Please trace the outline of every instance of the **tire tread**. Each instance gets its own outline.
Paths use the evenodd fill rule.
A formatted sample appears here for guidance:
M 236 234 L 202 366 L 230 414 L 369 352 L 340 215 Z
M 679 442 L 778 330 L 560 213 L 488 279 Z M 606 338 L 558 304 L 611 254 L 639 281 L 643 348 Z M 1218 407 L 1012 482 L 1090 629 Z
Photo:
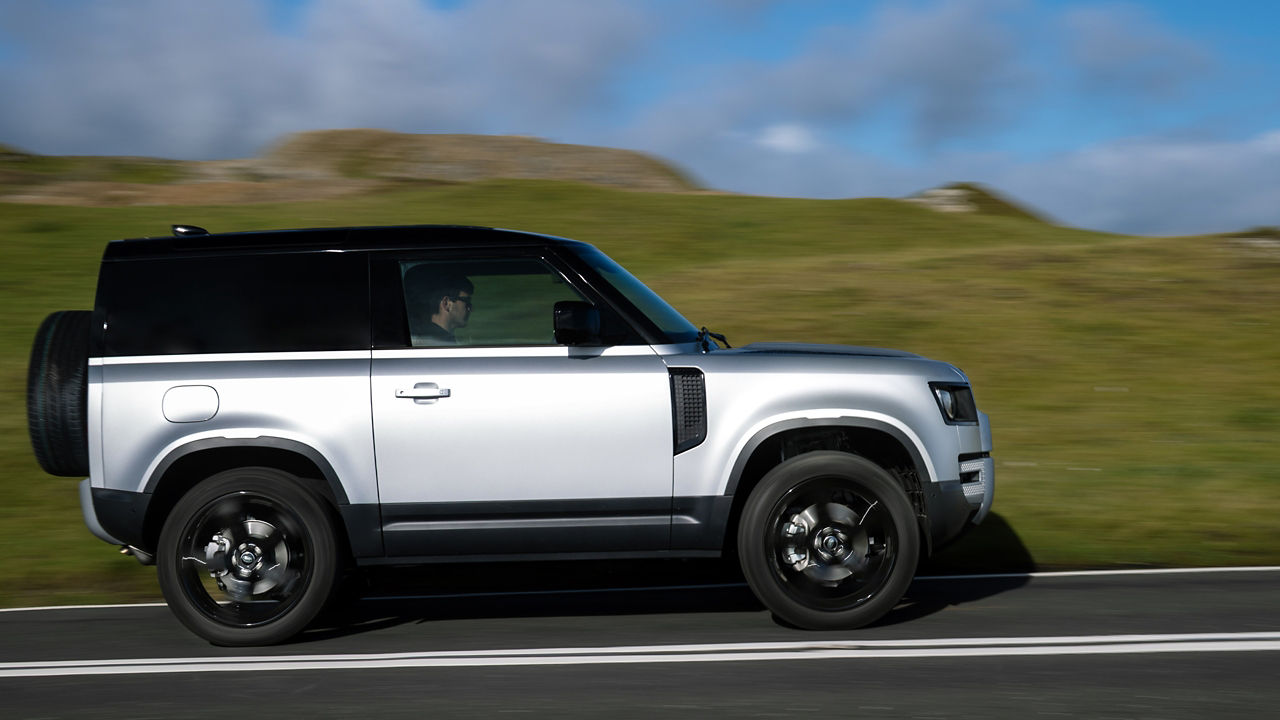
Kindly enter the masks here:
M 27 421 L 33 452 L 42 469 L 51 475 L 67 477 L 85 476 L 89 474 L 87 418 L 87 369 L 92 312 L 78 310 L 53 312 L 43 321 L 36 334 L 28 367 L 27 398 Z

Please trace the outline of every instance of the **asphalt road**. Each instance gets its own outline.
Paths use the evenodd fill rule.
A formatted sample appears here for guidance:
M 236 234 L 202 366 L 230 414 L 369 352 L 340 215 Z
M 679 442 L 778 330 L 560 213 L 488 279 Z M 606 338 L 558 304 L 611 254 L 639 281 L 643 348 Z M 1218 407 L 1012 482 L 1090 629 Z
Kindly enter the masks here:
M 610 566 L 606 573 L 573 566 L 543 566 L 531 575 L 510 578 L 500 567 L 469 576 L 445 569 L 393 588 L 376 578 L 363 592 L 374 597 L 350 601 L 338 621 L 308 632 L 292 643 L 269 649 L 213 648 L 184 630 L 162 606 L 0 611 L 0 718 L 26 718 L 451 717 L 522 715 L 540 717 L 819 717 L 965 717 L 1248 718 L 1280 716 L 1280 569 L 1160 574 L 1117 574 L 916 580 L 907 600 L 875 627 L 840 633 L 810 633 L 778 625 L 733 576 L 710 565 L 681 565 Z

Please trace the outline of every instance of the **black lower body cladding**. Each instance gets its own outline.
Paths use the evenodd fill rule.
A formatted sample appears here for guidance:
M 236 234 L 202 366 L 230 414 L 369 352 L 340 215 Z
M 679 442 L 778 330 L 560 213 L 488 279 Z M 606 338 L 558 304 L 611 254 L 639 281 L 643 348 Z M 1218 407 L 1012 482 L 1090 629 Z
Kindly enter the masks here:
M 59 311 L 48 316 L 37 330 L 29 362 L 27 390 L 27 418 L 33 450 L 39 465 L 50 475 L 72 477 L 89 475 L 87 425 L 87 367 L 90 329 L 92 313 L 88 311 Z

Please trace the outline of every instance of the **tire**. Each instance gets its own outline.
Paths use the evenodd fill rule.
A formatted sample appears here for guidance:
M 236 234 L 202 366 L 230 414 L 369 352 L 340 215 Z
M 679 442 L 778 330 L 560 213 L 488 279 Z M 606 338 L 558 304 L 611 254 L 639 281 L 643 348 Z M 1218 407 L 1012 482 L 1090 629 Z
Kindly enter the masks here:
M 745 577 L 758 599 L 780 619 L 800 628 L 815 630 L 852 629 L 877 621 L 897 604 L 911 582 L 918 560 L 920 543 L 914 512 L 905 492 L 885 470 L 863 458 L 839 451 L 810 452 L 785 461 L 766 474 L 745 503 L 738 530 L 738 554 Z
M 339 562 L 332 517 L 323 501 L 304 488 L 295 476 L 271 468 L 249 467 L 221 472 L 202 482 L 180 499 L 164 523 L 157 553 L 157 568 L 161 589 L 172 612 L 187 628 L 215 645 L 234 646 L 267 645 L 285 641 L 305 629 L 321 611 L 333 590 Z
M 91 311 L 60 311 L 49 315 L 37 330 L 29 362 L 27 388 L 27 416 L 30 438 L 35 456 L 42 469 L 51 475 L 71 477 L 89 475 L 87 424 L 87 369 Z

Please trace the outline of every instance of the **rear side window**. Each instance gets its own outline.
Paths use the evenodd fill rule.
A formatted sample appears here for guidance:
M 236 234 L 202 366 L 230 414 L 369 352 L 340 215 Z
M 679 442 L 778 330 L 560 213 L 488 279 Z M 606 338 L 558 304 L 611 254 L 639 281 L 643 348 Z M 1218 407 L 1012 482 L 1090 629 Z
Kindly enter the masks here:
M 105 263 L 102 268 L 98 298 L 98 314 L 105 322 L 103 353 L 108 356 L 162 355 L 208 353 L 306 351 L 369 349 L 370 342 L 367 257 L 362 254 L 329 253 L 286 254 L 183 258 Z

